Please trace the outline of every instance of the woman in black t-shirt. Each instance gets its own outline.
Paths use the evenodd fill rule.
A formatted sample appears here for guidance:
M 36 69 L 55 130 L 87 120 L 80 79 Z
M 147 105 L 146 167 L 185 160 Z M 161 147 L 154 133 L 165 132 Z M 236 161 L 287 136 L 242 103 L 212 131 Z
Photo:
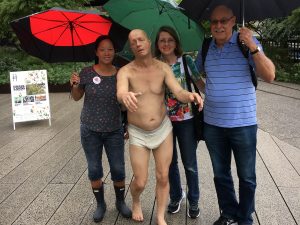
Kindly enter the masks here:
M 110 166 L 111 178 L 113 182 L 116 196 L 116 207 L 121 214 L 127 218 L 131 217 L 131 211 L 126 205 L 124 200 L 125 186 L 125 172 L 124 149 L 124 136 L 121 117 L 121 110 L 116 95 L 116 77 L 117 69 L 112 63 L 115 53 L 114 45 L 112 39 L 108 36 L 101 36 L 95 41 L 96 65 L 82 69 L 79 75 L 75 73 L 72 74 L 70 79 L 71 89 L 71 94 L 74 100 L 78 102 L 84 95 L 84 101 L 80 119 L 81 119 L 80 127 L 81 139 L 81 143 L 85 153 L 88 165 L 88 174 L 95 197 L 97 201 L 97 207 L 93 217 L 95 222 L 99 222 L 103 219 L 106 209 L 106 205 L 104 197 L 102 157 L 103 147 L 104 147 Z

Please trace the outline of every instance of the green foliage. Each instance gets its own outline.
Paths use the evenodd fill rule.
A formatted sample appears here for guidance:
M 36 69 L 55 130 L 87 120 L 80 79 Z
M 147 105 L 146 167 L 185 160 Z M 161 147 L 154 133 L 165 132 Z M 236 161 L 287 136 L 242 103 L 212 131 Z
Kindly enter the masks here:
M 68 82 L 72 71 L 76 70 L 79 73 L 80 69 L 92 63 L 59 63 L 49 64 L 37 58 L 30 56 L 22 51 L 19 51 L 13 48 L 5 48 L 0 48 L 0 84 L 5 84 L 9 83 L 9 72 L 14 71 L 38 70 L 46 69 L 48 74 L 48 83 L 55 84 L 63 84 Z
M 300 8 L 299 8 L 295 10 L 294 10 L 290 16 L 286 18 L 276 19 L 269 19 L 262 21 L 258 23 L 257 22 L 252 24 L 255 28 L 256 32 L 258 32 L 263 39 L 268 39 L 273 40 L 279 42 L 285 42 L 289 39 L 298 36 L 299 39 L 300 31 Z
M 276 80 L 279 81 L 289 82 L 296 83 L 300 84 L 300 63 L 294 63 L 288 56 L 288 49 L 286 48 L 272 47 L 265 46 L 264 49 L 265 54 L 273 61 L 276 67 Z
M 290 67 L 278 67 L 276 71 L 276 80 L 278 81 L 291 82 L 295 83 L 300 84 L 300 63 L 294 63 L 296 64 L 291 64 Z
M 46 10 L 53 7 L 61 7 L 69 9 L 83 9 L 83 4 L 88 2 L 88 0 L 63 0 L 65 1 L 57 0 L 0 0 L 0 19 L 1 17 L 0 24 L 0 44 L 4 44 L 17 45 L 18 42 L 9 24 L 12 20 L 26 16 L 35 13 Z

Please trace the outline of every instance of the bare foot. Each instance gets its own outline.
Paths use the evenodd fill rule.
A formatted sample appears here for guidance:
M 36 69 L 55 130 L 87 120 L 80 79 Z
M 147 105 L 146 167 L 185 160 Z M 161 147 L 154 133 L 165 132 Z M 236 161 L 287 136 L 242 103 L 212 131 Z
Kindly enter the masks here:
M 132 218 L 134 221 L 141 222 L 144 220 L 142 211 L 141 206 L 141 205 L 140 201 L 136 202 L 133 201 L 132 206 Z
M 160 225 L 167 225 L 166 220 L 165 222 L 164 218 L 161 219 L 157 218 L 157 224 Z

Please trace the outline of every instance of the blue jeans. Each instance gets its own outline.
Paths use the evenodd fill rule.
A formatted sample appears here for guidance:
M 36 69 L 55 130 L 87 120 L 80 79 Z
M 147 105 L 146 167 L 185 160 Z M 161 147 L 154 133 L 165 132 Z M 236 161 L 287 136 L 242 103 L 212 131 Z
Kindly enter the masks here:
M 204 137 L 211 158 L 214 174 L 214 180 L 218 201 L 222 216 L 237 220 L 239 224 L 251 225 L 254 222 L 251 215 L 254 211 L 256 180 L 256 171 L 255 173 L 256 160 L 257 125 L 232 128 L 223 128 L 206 124 L 204 126 Z M 234 156 L 239 180 L 239 203 L 237 200 L 234 188 L 231 172 L 231 159 L 232 151 Z
M 195 136 L 195 132 L 194 128 L 193 119 L 189 119 L 184 121 L 172 122 L 173 128 L 173 156 L 169 171 L 170 192 L 170 196 L 171 200 L 176 201 L 180 201 L 182 194 L 182 190 L 178 165 L 178 160 L 176 143 L 176 139 L 177 139 L 185 171 L 188 188 L 188 199 L 190 204 L 193 205 L 198 204 L 199 198 L 199 187 L 198 172 L 196 152 L 197 148 L 197 141 Z
M 103 146 L 105 149 L 106 153 L 109 163 L 111 175 L 111 179 L 116 182 L 125 180 L 125 170 L 124 151 L 124 147 L 123 128 L 110 132 L 97 132 L 90 130 L 86 125 L 82 124 L 80 126 L 81 139 L 81 143 L 85 153 L 87 161 L 88 167 L 88 176 L 91 181 L 95 181 L 101 179 L 103 176 L 102 158 Z

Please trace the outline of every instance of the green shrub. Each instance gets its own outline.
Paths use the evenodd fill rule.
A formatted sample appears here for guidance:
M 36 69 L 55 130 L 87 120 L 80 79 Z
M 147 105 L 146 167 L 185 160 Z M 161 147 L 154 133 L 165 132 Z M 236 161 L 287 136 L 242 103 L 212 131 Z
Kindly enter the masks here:
M 93 63 L 56 63 L 50 64 L 43 61 L 35 57 L 30 56 L 24 52 L 10 47 L 0 47 L 0 84 L 5 84 L 9 83 L 9 72 L 13 71 L 36 70 L 40 70 L 44 69 L 47 70 L 49 84 L 63 84 L 68 82 L 72 71 L 76 70 L 78 72 L 84 67 Z M 288 54 L 287 49 L 283 48 L 274 47 L 270 47 L 264 46 L 264 50 L 268 57 L 272 59 L 272 60 L 276 66 L 276 80 L 280 81 L 298 83 L 300 84 L 300 63 L 294 63 L 288 58 Z
M 6 84 L 10 82 L 9 76 L 9 72 L 14 71 L 37 70 L 43 70 L 43 69 L 47 70 L 48 78 L 48 83 L 53 84 L 63 84 L 68 82 L 71 74 L 73 70 L 80 71 L 80 69 L 92 63 L 56 63 L 50 64 L 43 61 L 35 57 L 30 56 L 23 51 L 19 51 L 13 48 L 5 47 L 0 48 L 0 84 Z
M 281 68 L 277 68 L 276 73 L 276 80 L 278 81 L 289 82 L 296 83 L 300 84 L 300 63 L 296 63 L 292 65 L 290 65 L 290 67 Z
M 276 80 L 279 81 L 295 83 L 300 83 L 300 63 L 295 63 L 289 58 L 288 54 L 288 50 L 287 48 L 273 47 L 264 46 L 264 51 L 267 56 L 272 60 L 276 67 Z

